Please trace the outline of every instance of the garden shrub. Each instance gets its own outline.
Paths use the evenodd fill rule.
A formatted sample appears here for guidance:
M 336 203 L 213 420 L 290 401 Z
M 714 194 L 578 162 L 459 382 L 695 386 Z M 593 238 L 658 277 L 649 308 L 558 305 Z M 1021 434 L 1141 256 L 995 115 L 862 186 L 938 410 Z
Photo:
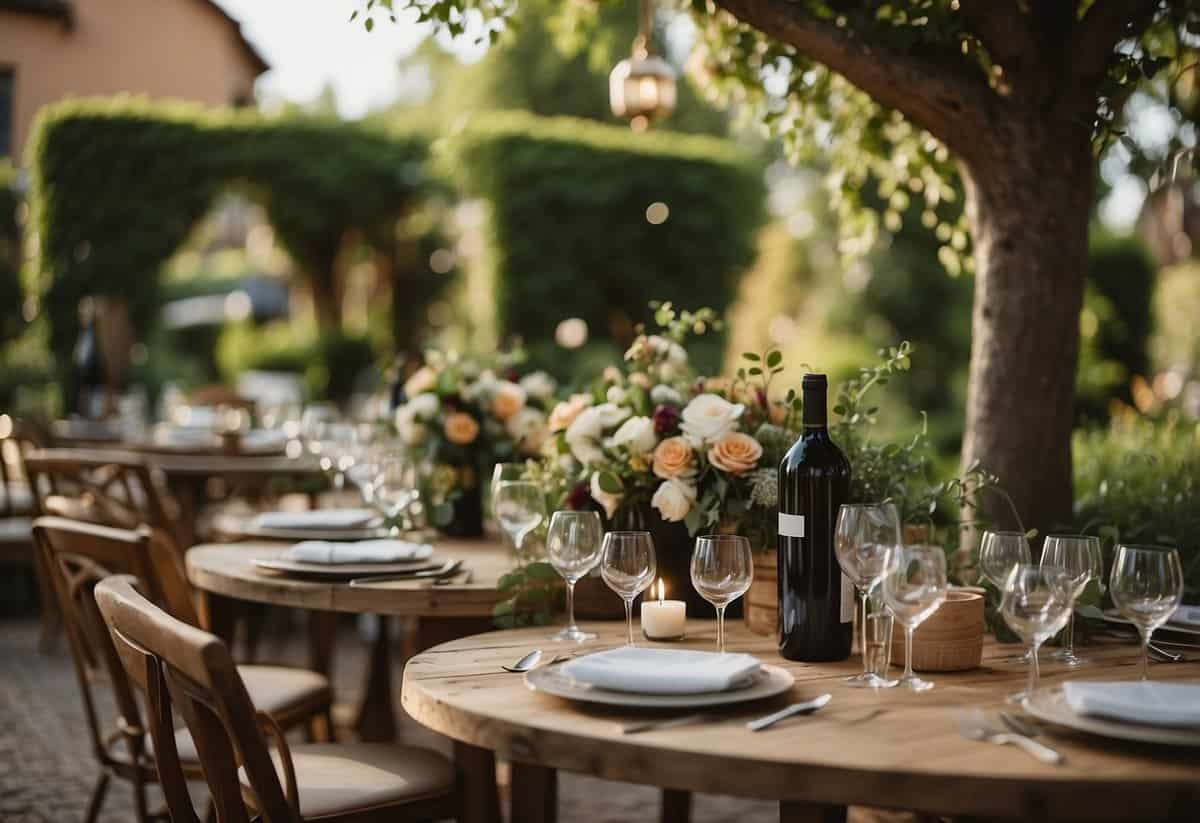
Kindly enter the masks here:
M 592 339 L 628 343 L 634 323 L 648 321 L 650 300 L 670 300 L 683 307 L 711 306 L 722 313 L 733 300 L 738 277 L 755 257 L 755 234 L 763 219 L 764 191 L 760 167 L 728 141 L 660 132 L 644 134 L 582 120 L 502 113 L 476 116 L 449 144 L 448 157 L 464 190 L 489 201 L 489 258 L 494 264 L 496 307 L 501 333 L 530 341 L 551 340 L 560 319 L 577 316 L 587 322 Z M 664 223 L 651 224 L 647 208 L 662 203 L 669 210 Z M 716 368 L 721 354 L 716 350 L 699 366 Z M 562 370 L 569 366 L 569 352 L 560 362 L 537 364 Z
M 378 360 L 367 336 L 336 332 L 321 333 L 315 326 L 300 326 L 294 323 L 277 322 L 261 326 L 245 323 L 227 326 L 221 333 L 217 346 L 217 360 L 223 380 L 233 383 L 237 375 L 248 370 L 287 372 L 302 376 L 309 400 L 345 401 L 352 394 L 357 379 Z
M 1200 424 L 1172 415 L 1158 424 L 1129 410 L 1116 416 L 1107 427 L 1076 432 L 1073 445 L 1075 468 L 1075 527 L 1093 534 L 1101 533 L 1106 536 L 1106 570 L 1110 566 L 1112 545 L 1115 541 L 1176 546 L 1182 555 L 1188 599 L 1200 594 Z
M 326 288 L 345 238 L 353 234 L 369 244 L 394 244 L 394 221 L 434 185 L 425 172 L 427 141 L 424 135 L 301 116 L 266 117 L 254 111 L 210 110 L 183 103 L 158 103 L 126 97 L 64 101 L 42 111 L 30 142 L 32 224 L 38 240 L 28 285 L 50 320 L 50 344 L 62 368 L 78 336 L 76 305 L 85 294 L 122 295 L 131 301 L 137 326 L 144 332 L 157 306 L 155 294 L 162 265 L 183 242 L 223 188 L 238 185 L 263 204 L 278 239 L 317 291 Z
M 11 164 L 0 159 L 0 344 L 6 343 L 19 335 L 25 325 L 22 315 L 23 295 L 20 280 L 21 245 L 17 214 L 20 203 L 20 195 L 16 187 L 16 174 Z

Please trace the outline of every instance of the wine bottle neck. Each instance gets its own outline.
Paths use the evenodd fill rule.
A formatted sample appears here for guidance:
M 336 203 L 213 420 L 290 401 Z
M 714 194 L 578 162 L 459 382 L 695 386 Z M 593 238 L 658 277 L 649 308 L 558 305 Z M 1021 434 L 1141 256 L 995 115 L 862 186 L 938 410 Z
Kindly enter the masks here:
M 819 390 L 805 390 L 803 396 L 803 411 L 802 418 L 803 426 L 806 431 L 826 430 L 828 425 L 826 392 L 823 387 Z

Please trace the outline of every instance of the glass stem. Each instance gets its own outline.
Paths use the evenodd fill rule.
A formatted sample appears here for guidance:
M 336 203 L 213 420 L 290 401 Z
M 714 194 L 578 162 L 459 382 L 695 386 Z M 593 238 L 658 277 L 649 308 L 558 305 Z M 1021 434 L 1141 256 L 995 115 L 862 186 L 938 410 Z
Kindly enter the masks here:
M 724 628 L 725 612 L 726 605 L 716 606 L 717 616 L 718 649 L 720 653 L 725 653 L 725 632 Z
M 624 599 L 627 623 L 627 645 L 634 646 L 634 640 L 632 626 L 632 597 Z
M 569 579 L 566 581 L 567 589 L 566 601 L 568 617 L 568 630 L 576 630 L 573 602 L 573 597 L 575 584 L 574 580 Z
M 1149 655 L 1148 648 L 1152 633 L 1153 631 L 1139 626 L 1139 633 L 1141 637 L 1142 644 L 1142 656 L 1141 679 L 1147 682 L 1149 671 Z
M 1039 669 L 1038 654 L 1040 643 L 1035 640 L 1031 645 L 1029 675 L 1026 696 L 1031 698 L 1037 688 L 1039 679 Z
M 343 491 L 345 480 L 344 472 L 336 471 L 334 477 L 334 487 L 336 492 L 340 492 Z
M 1073 607 L 1069 617 L 1066 633 L 1066 657 L 1074 657 L 1074 631 L 1075 613 Z
M 863 674 L 866 675 L 868 671 L 867 644 L 868 595 L 866 591 L 860 591 L 861 602 L 860 643 L 860 653 L 862 657 L 863 665 Z
M 912 666 L 913 635 L 914 631 L 914 627 L 910 625 L 905 625 L 905 668 L 903 676 L 903 680 L 911 680 L 915 677 Z

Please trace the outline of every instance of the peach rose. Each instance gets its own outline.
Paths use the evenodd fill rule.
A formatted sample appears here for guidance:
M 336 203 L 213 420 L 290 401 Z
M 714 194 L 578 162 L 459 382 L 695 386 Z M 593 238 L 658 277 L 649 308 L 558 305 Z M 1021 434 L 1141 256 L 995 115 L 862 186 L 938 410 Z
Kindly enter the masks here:
M 742 474 L 755 468 L 763 453 L 763 447 L 752 436 L 739 432 L 730 432 L 721 436 L 710 448 L 708 452 L 709 461 L 719 469 L 734 474 Z
M 552 411 L 549 418 L 548 427 L 551 432 L 558 432 L 567 429 L 583 410 L 589 406 L 591 401 L 590 394 L 575 394 L 568 400 L 559 402 Z
M 494 391 L 492 401 L 492 410 L 495 417 L 501 421 L 506 421 L 524 407 L 526 402 L 526 391 L 514 382 L 502 381 L 497 384 Z
M 422 366 L 409 377 L 403 387 L 406 398 L 411 399 L 422 393 L 433 390 L 437 383 L 438 373 L 428 366 Z
M 474 441 L 479 434 L 479 424 L 471 415 L 461 412 L 454 412 L 447 416 L 444 423 L 444 434 L 450 442 L 460 445 L 465 445 Z
M 664 479 L 669 479 L 693 476 L 696 470 L 693 448 L 682 435 L 663 439 L 654 450 L 653 459 L 653 472 L 655 476 Z

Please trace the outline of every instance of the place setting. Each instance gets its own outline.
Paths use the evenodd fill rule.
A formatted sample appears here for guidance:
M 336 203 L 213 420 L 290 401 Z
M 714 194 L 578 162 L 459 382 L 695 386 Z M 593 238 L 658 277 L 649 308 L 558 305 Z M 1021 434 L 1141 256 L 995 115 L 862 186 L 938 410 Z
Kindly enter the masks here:
M 525 685 L 533 691 L 570 701 L 639 710 L 661 710 L 709 708 L 769 699 L 791 690 L 795 681 L 792 674 L 782 667 L 765 663 L 751 654 L 728 652 L 725 647 L 724 609 L 748 590 L 753 572 L 748 541 L 735 535 L 709 535 L 697 537 L 691 563 L 692 584 L 717 610 L 717 651 L 705 651 L 671 646 L 685 637 L 687 610 L 683 601 L 666 599 L 662 579 L 655 581 L 657 568 L 653 536 L 647 531 L 602 531 L 600 517 L 594 512 L 558 511 L 551 517 L 546 542 L 548 560 L 567 582 L 567 627 L 547 639 L 557 649 L 546 664 L 537 665 L 548 653 L 536 649 L 506 670 L 522 673 Z M 604 582 L 625 604 L 625 644 L 610 649 L 578 651 L 598 638 L 580 629 L 575 621 L 572 595 L 576 582 L 598 565 Z M 627 724 L 621 728 L 625 734 L 679 724 L 692 718 L 675 718 Z M 640 638 L 634 638 L 633 600 L 653 587 L 658 595 L 643 600 L 640 611 Z

